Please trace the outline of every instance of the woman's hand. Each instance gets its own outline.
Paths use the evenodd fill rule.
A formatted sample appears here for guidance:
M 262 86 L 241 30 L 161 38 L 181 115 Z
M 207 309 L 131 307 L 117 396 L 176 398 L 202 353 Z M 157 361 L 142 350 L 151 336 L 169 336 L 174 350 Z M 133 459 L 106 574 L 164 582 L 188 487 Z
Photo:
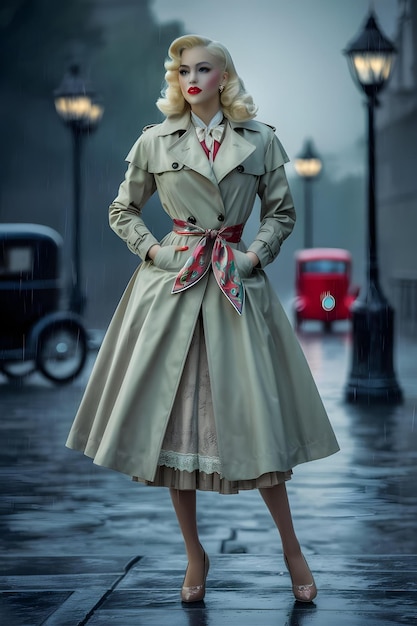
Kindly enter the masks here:
M 161 248 L 161 246 L 157 244 L 154 244 L 149 250 L 147 256 L 149 259 L 153 261 L 156 255 Z M 185 251 L 189 249 L 188 246 L 174 246 L 176 252 L 177 251 Z
M 255 253 L 251 251 L 247 251 L 246 254 L 250 259 L 253 265 L 253 267 L 255 267 L 259 265 L 260 261 L 258 257 Z

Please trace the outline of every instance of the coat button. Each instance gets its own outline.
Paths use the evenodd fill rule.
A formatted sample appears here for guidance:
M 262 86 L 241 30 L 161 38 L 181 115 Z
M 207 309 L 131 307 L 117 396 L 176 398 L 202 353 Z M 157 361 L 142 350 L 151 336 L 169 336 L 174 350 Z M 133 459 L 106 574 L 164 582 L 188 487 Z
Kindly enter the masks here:
M 239 165 L 238 167 L 237 165 L 237 172 L 242 173 L 244 172 L 244 167 L 243 165 Z
M 172 164 L 172 168 L 175 170 L 178 169 L 179 165 L 177 162 L 173 162 Z
M 187 218 L 187 222 L 191 223 L 195 225 L 196 223 L 196 218 L 192 216 L 190 216 Z
M 219 222 L 223 222 L 224 220 L 225 219 L 223 214 L 219 214 L 217 218 Z

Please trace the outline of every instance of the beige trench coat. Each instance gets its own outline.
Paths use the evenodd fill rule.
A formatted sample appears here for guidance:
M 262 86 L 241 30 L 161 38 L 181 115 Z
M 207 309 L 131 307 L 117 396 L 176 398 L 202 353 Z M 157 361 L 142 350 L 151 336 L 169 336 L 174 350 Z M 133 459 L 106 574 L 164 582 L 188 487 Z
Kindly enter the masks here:
M 212 168 L 200 145 L 188 114 L 181 118 L 173 118 L 145 130 L 128 155 L 129 166 L 118 195 L 110 207 L 110 226 L 143 261 L 132 277 L 110 324 L 67 442 L 68 446 L 82 451 L 98 464 L 147 480 L 153 480 L 163 439 L 198 316 L 203 318 L 219 452 L 225 478 L 232 481 L 252 479 L 271 471 L 285 471 L 301 463 L 330 455 L 338 450 L 337 442 L 302 351 L 277 297 L 262 268 L 275 259 L 285 238 L 290 234 L 296 219 L 284 169 L 287 156 L 271 128 L 258 122 L 227 123 L 226 133 Z M 189 237 L 171 232 L 160 242 L 156 240 L 141 218 L 142 207 L 157 189 L 164 210 L 173 218 L 185 220 L 191 217 L 205 230 L 247 222 L 257 194 L 261 197 L 261 221 L 259 231 L 249 247 L 260 258 L 260 267 L 255 269 L 246 255 L 244 243 L 234 244 L 236 261 L 245 286 L 244 314 L 239 315 L 220 290 L 211 271 L 194 286 L 178 294 L 170 293 L 175 277 L 191 252 L 173 252 L 173 245 L 195 246 L 199 237 Z M 157 242 L 163 246 L 153 262 L 146 260 L 148 249 Z

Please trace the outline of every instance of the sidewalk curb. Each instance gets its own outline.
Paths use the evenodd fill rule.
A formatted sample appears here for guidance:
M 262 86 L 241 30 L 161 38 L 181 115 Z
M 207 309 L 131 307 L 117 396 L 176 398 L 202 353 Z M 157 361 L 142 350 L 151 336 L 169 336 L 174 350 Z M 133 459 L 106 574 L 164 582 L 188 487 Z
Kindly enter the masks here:
M 110 596 L 126 576 L 131 568 L 141 560 L 142 556 L 136 556 L 129 560 L 124 569 L 123 573 L 118 576 L 110 588 L 106 587 L 93 587 L 86 590 L 82 590 L 76 589 L 64 603 L 44 622 L 44 626 L 74 626 L 75 621 L 77 621 L 77 626 L 85 626 L 88 622 Z

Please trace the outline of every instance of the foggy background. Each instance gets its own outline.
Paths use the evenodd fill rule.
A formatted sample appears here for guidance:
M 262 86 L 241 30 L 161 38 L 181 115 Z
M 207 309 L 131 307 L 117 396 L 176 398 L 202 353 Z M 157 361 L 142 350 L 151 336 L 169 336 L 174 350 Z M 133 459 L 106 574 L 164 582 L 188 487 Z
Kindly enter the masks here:
M 366 0 L 227 0 L 211 0 L 210 4 L 194 0 L 71 0 L 62 4 L 52 0 L 4 0 L 0 9 L 1 117 L 0 222 L 30 222 L 48 224 L 64 236 L 64 270 L 69 281 L 73 196 L 71 132 L 58 120 L 53 101 L 53 90 L 58 87 L 70 60 L 80 60 L 84 74 L 90 78 L 104 105 L 104 116 L 97 130 L 84 141 L 82 227 L 83 286 L 88 298 L 85 315 L 89 325 L 104 329 L 130 276 L 139 261 L 108 227 L 107 207 L 116 195 L 126 167 L 125 157 L 144 125 L 163 121 L 154 104 L 163 86 L 164 62 L 170 42 L 177 36 L 192 32 L 222 41 L 230 50 L 238 72 L 259 108 L 257 119 L 275 126 L 291 160 L 301 151 L 306 138 L 311 137 L 323 162 L 323 172 L 313 184 L 313 246 L 345 247 L 354 254 L 354 281 L 361 284 L 365 251 L 366 199 L 365 195 L 366 161 L 365 116 L 364 99 L 352 81 L 342 50 L 362 27 L 371 4 Z M 289 163 L 287 170 L 298 213 L 297 225 L 278 258 L 268 272 L 279 295 L 286 300 L 293 294 L 293 252 L 303 246 L 303 185 Z M 375 0 L 373 4 L 383 33 L 395 40 L 398 8 L 397 0 Z M 171 227 L 155 196 L 144 211 L 144 218 L 157 237 L 162 237 Z M 256 231 L 258 215 L 255 211 L 244 233 L 246 244 Z

